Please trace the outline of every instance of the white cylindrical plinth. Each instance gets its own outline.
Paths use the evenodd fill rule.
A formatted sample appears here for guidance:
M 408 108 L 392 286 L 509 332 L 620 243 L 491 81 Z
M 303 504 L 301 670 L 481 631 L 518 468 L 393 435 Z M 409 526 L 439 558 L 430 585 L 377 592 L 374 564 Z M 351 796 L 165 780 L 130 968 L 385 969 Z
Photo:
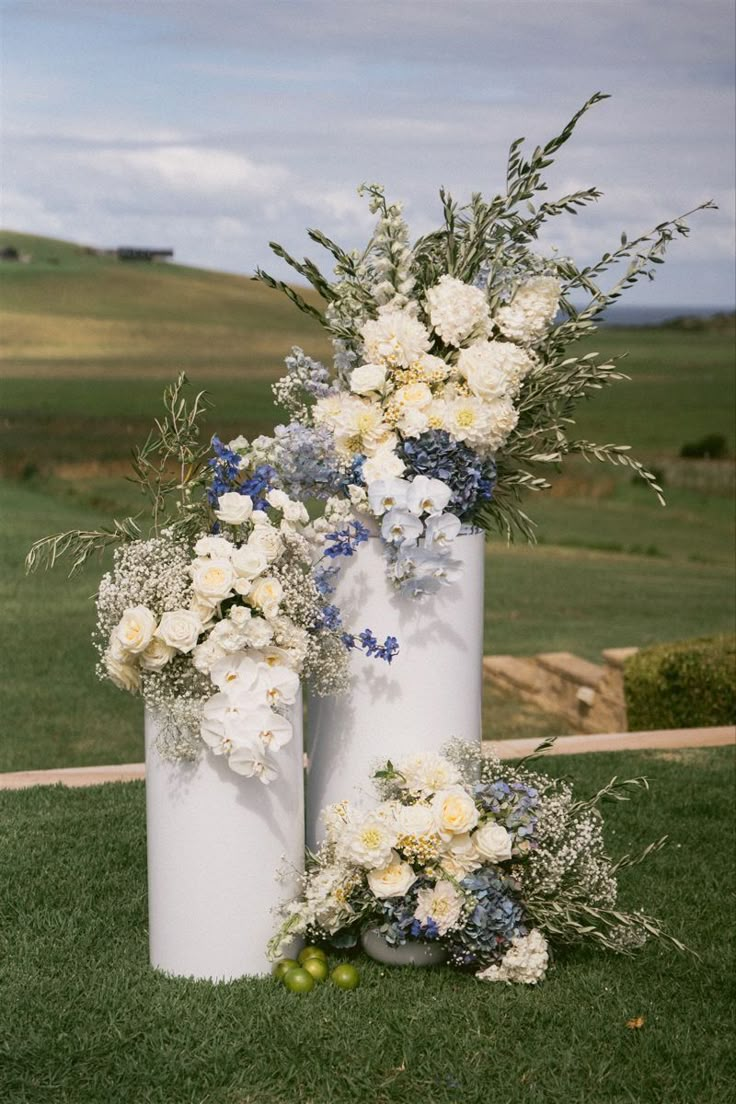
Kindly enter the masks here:
M 278 924 L 272 909 L 299 891 L 297 872 L 303 869 L 304 849 L 302 706 L 300 694 L 290 716 L 294 731 L 292 740 L 277 752 L 280 776 L 268 786 L 231 771 L 224 757 L 215 755 L 206 747 L 197 763 L 172 763 L 162 759 L 155 745 L 159 731 L 155 713 L 145 711 L 147 833 L 150 965 L 171 975 L 223 981 L 271 972 L 265 949 Z M 277 873 L 286 866 L 296 872 L 286 882 L 277 880 Z
M 351 686 L 348 693 L 330 698 L 309 698 L 307 755 L 307 845 L 312 848 L 324 836 L 319 816 L 324 805 L 347 799 L 353 801 L 362 794 L 373 794 L 370 778 L 373 765 L 426 750 L 439 752 L 453 736 L 472 742 L 481 738 L 483 627 L 484 535 L 478 531 L 460 535 L 452 545 L 452 556 L 462 564 L 460 579 L 422 601 L 401 597 L 387 579 L 384 546 L 379 537 L 372 537 L 343 563 L 334 599 L 351 633 L 370 628 L 382 642 L 386 635 L 397 636 L 401 652 L 390 664 L 355 653 L 351 656 Z

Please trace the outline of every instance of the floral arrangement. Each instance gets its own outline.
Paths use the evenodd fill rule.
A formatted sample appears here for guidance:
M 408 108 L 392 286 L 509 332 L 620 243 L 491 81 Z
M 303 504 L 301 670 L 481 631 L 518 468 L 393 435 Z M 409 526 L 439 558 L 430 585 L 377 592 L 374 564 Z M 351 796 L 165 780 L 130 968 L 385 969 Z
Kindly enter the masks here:
M 301 897 L 284 908 L 281 927 L 269 946 L 274 959 L 296 934 L 342 947 L 354 945 L 366 930 L 380 933 L 391 947 L 415 941 L 443 947 L 451 964 L 483 980 L 534 983 L 544 978 L 554 945 L 585 943 L 629 954 L 651 937 L 666 939 L 683 951 L 683 945 L 664 932 L 656 920 L 640 912 L 622 912 L 617 903 L 617 872 L 640 861 L 663 846 L 667 837 L 647 846 L 639 856 L 611 861 L 605 849 L 600 803 L 604 800 L 627 800 L 632 792 L 647 785 L 645 778 L 614 780 L 591 799 L 579 799 L 570 781 L 553 779 L 531 767 L 532 761 L 555 741 L 548 741 L 515 767 L 482 755 L 480 747 L 457 741 L 449 745 L 444 756 L 422 752 L 395 764 L 389 762 L 374 774 L 378 800 L 368 809 L 353 809 L 346 801 L 324 809 L 325 840 L 308 862 Z
M 316 229 L 308 234 L 335 259 L 334 279 L 328 279 L 311 260 L 297 261 L 275 242 L 271 246 L 327 303 L 322 313 L 288 285 L 259 270 L 257 278 L 278 289 L 328 330 L 335 350 L 332 370 L 295 349 L 287 360 L 288 374 L 274 386 L 275 397 L 292 419 L 259 445 L 281 471 L 284 487 L 324 497 L 339 495 L 374 521 L 386 546 L 389 576 L 400 590 L 420 597 L 453 580 L 452 543 L 465 525 L 533 536 L 533 524 L 521 507 L 522 493 L 550 487 L 543 471 L 572 453 L 633 468 L 662 498 L 655 476 L 629 455 L 628 446 L 594 443 L 573 437 L 575 406 L 600 388 L 626 378 L 613 363 L 602 363 L 596 353 L 570 354 L 569 346 L 592 333 L 602 312 L 642 276 L 651 277 L 672 237 L 689 233 L 683 217 L 667 222 L 603 255 L 598 263 L 580 268 L 570 258 L 535 250 L 537 236 L 548 219 L 578 210 L 601 196 L 596 188 L 583 189 L 553 201 L 536 199 L 547 188 L 542 175 L 584 114 L 604 97 L 600 92 L 587 101 L 561 133 L 524 159 L 521 138 L 510 146 L 505 192 L 488 201 L 477 193 L 462 207 L 442 190 L 443 225 L 412 244 L 400 204 L 388 202 L 380 185 L 362 186 L 379 221 L 364 251 L 347 252 Z M 605 273 L 623 259 L 629 261 L 623 276 L 605 291 L 600 284 Z
M 225 445 L 216 436 L 208 446 L 198 442 L 198 418 L 205 408 L 202 393 L 190 408 L 183 396 L 184 376 L 164 394 L 167 415 L 134 459 L 135 477 L 152 502 L 152 534 L 143 536 L 134 517 L 115 522 L 112 530 L 64 533 L 36 542 L 28 556 L 29 569 L 71 554 L 75 570 L 94 552 L 115 544 L 113 569 L 104 575 L 98 588 L 95 642 L 99 655 L 98 675 L 130 693 L 140 693 L 160 720 L 159 750 L 168 759 L 193 759 L 207 746 L 237 773 L 269 783 L 278 775 L 276 752 L 293 738 L 289 712 L 295 705 L 302 677 L 321 695 L 347 688 L 349 651 L 355 650 L 390 663 L 399 650 L 394 636 L 381 643 L 368 628 L 357 635 L 347 631 L 331 598 L 340 557 L 351 556 L 368 535 L 359 523 L 340 525 L 342 514 L 327 512 L 314 527 L 305 506 L 278 487 L 276 469 L 259 461 L 244 437 Z

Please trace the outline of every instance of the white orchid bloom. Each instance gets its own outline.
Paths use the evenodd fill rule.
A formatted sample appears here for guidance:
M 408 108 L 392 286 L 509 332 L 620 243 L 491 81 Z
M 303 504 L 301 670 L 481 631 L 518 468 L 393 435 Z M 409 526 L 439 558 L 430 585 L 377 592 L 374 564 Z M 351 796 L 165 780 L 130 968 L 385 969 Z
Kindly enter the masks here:
M 429 518 L 426 523 L 425 538 L 425 544 L 428 551 L 435 551 L 444 555 L 449 553 L 451 544 L 459 534 L 461 527 L 460 519 L 452 513 L 443 513 Z
M 394 508 L 406 509 L 407 495 L 410 485 L 407 480 L 399 478 L 383 478 L 370 483 L 367 489 L 370 508 L 374 515 L 379 516 Z
M 452 494 L 451 488 L 443 481 L 420 475 L 414 478 L 410 485 L 407 496 L 407 509 L 418 517 L 425 513 L 432 515 L 441 514 L 447 505 Z
M 383 537 L 387 542 L 403 546 L 413 545 L 422 534 L 424 528 L 422 522 L 413 514 L 406 510 L 394 507 L 387 512 L 383 518 L 381 532 Z
M 233 750 L 228 759 L 228 765 L 235 772 L 249 778 L 258 778 L 264 785 L 268 785 L 278 777 L 278 769 L 274 760 L 259 741 L 253 740 L 245 742 Z

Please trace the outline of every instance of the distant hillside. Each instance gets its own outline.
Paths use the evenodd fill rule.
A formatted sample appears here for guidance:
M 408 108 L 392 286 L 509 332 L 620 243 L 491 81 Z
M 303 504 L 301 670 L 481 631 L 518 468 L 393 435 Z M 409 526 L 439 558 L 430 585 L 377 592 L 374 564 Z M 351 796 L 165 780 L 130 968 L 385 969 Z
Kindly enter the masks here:
M 1 375 L 5 377 L 122 379 L 127 378 L 168 379 L 182 367 L 201 380 L 239 377 L 274 378 L 291 346 L 299 343 L 319 357 L 329 351 L 321 330 L 276 292 L 245 277 L 207 271 L 170 263 L 124 262 L 71 242 L 0 230 L 0 249 L 9 248 L 30 260 L 0 260 Z

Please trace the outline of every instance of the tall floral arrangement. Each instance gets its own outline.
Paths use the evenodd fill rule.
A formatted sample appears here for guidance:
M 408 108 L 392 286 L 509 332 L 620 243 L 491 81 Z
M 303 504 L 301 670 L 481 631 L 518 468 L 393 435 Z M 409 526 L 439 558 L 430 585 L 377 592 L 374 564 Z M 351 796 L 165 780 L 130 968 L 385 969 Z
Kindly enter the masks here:
M 147 535 L 134 517 L 94 532 L 74 531 L 39 540 L 27 556 L 29 569 L 70 555 L 74 571 L 94 553 L 114 545 L 113 566 L 102 578 L 97 594 L 96 646 L 99 654 L 98 674 L 125 691 L 141 694 L 160 719 L 159 751 L 172 760 L 195 758 L 207 747 L 238 773 L 268 784 L 278 776 L 278 750 L 293 738 L 289 711 L 295 706 L 302 678 L 319 694 L 335 693 L 347 687 L 349 650 L 390 662 L 399 649 L 395 637 L 379 642 L 368 628 L 355 635 L 347 630 L 331 597 L 341 557 L 352 556 L 368 535 L 358 523 L 343 523 L 344 512 L 327 512 L 315 527 L 304 504 L 280 489 L 276 470 L 262 460 L 244 437 L 224 445 L 216 436 L 209 444 L 199 441 L 199 419 L 206 406 L 203 393 L 187 402 L 184 375 L 164 395 L 166 414 L 134 459 L 135 477 L 151 503 L 152 523 Z
M 412 242 L 400 204 L 389 202 L 378 184 L 362 186 L 379 221 L 364 250 L 347 252 L 316 229 L 308 232 L 334 259 L 334 278 L 327 278 L 309 258 L 299 262 L 274 242 L 271 248 L 320 294 L 326 305 L 321 312 L 288 285 L 259 270 L 258 278 L 285 293 L 297 307 L 324 325 L 334 344 L 334 363 L 330 369 L 294 348 L 274 395 L 292 419 L 262 448 L 278 458 L 285 485 L 325 497 L 337 495 L 374 520 L 385 543 L 390 576 L 399 588 L 420 596 L 453 579 L 452 544 L 463 525 L 533 535 L 533 524 L 521 506 L 524 493 L 549 487 L 545 472 L 571 454 L 631 467 L 662 498 L 656 477 L 631 456 L 627 445 L 598 444 L 574 436 L 575 406 L 602 388 L 625 378 L 615 363 L 602 361 L 595 352 L 577 356 L 569 347 L 593 332 L 602 312 L 641 277 L 651 277 L 672 238 L 689 233 L 683 215 L 629 241 L 623 234 L 619 246 L 588 267 L 537 246 L 538 233 L 550 219 L 580 210 L 602 194 L 592 187 L 549 201 L 543 175 L 584 114 L 605 96 L 596 93 L 557 136 L 525 156 L 522 138 L 511 145 L 504 192 L 489 200 L 477 193 L 463 206 L 441 190 L 443 220 L 438 229 Z M 619 262 L 627 263 L 623 275 L 604 291 L 601 280 Z
M 606 850 L 600 806 L 603 800 L 625 800 L 647 785 L 645 778 L 616 779 L 591 798 L 580 798 L 569 780 L 556 780 L 531 766 L 533 759 L 552 744 L 551 740 L 515 767 L 482 755 L 477 745 L 451 742 L 444 755 L 420 753 L 382 767 L 375 772 L 376 800 L 366 808 L 344 801 L 322 811 L 327 836 L 317 853 L 309 856 L 301 897 L 284 907 L 281 926 L 269 948 L 275 959 L 295 933 L 344 947 L 355 944 L 366 931 L 382 936 L 389 947 L 417 943 L 443 948 L 450 963 L 485 980 L 535 984 L 543 979 L 555 947 L 581 942 L 629 955 L 650 937 L 667 940 L 681 950 L 685 947 L 666 933 L 655 919 L 641 912 L 626 912 L 618 903 L 618 872 L 662 848 L 667 837 L 645 846 L 639 855 L 612 860 Z

